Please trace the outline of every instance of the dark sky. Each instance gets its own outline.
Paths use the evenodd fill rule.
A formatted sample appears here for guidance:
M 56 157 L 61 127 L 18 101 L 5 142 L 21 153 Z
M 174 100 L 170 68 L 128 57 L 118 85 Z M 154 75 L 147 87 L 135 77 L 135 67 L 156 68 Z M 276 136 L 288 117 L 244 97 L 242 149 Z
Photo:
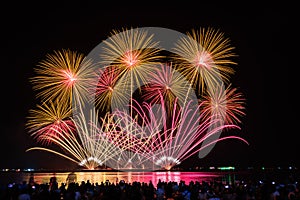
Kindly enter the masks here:
M 54 50 L 69 49 L 87 54 L 103 40 L 107 38 L 110 32 L 114 29 L 137 27 L 161 27 L 175 30 L 184 33 L 194 28 L 206 27 L 210 26 L 221 30 L 229 38 L 238 55 L 236 73 L 232 77 L 232 83 L 240 88 L 247 100 L 246 116 L 242 118 L 242 123 L 240 134 L 250 142 L 249 146 L 237 140 L 230 140 L 217 144 L 211 153 L 203 159 L 191 159 L 194 165 L 276 166 L 281 165 L 299 165 L 300 161 L 297 150 L 300 144 L 296 138 L 299 132 L 296 128 L 299 117 L 296 108 L 298 103 L 294 94 L 298 91 L 295 83 L 296 69 L 299 64 L 296 57 L 291 56 L 296 41 L 293 37 L 295 27 L 292 8 L 295 6 L 246 4 L 242 5 L 212 4 L 198 2 L 199 5 L 183 1 L 164 5 L 152 3 L 148 1 L 139 5 L 114 3 L 105 5 L 94 5 L 83 1 L 78 3 L 63 3 L 55 4 L 51 2 L 32 5 L 13 2 L 1 7 L 8 12 L 1 12 L 1 66 L 2 74 L 1 83 L 2 89 L 1 102 L 2 106 L 0 152 L 0 168 L 62 168 L 74 165 L 57 156 L 46 152 L 24 151 L 35 144 L 29 136 L 24 127 L 29 108 L 34 108 L 35 96 L 28 79 L 32 77 L 33 69 L 39 61 Z

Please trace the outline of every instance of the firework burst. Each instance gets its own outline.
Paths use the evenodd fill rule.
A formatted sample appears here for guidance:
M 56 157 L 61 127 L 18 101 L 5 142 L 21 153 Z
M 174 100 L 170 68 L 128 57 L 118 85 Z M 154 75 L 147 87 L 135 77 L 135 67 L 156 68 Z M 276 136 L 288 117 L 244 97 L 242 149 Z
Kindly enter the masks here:
M 189 84 L 186 80 L 186 79 L 173 68 L 172 64 L 161 64 L 160 67 L 156 68 L 154 72 L 150 74 L 150 82 L 147 87 L 144 88 L 144 93 L 143 98 L 147 99 L 145 100 L 151 102 L 151 104 L 160 103 L 161 103 L 161 94 L 163 97 L 165 102 L 169 103 L 169 108 L 172 109 L 172 106 L 176 98 L 183 104 L 186 98 L 187 94 L 187 88 L 191 86 Z
M 120 71 L 119 77 L 122 78 L 122 82 L 130 82 L 130 84 L 136 83 L 138 87 L 143 85 L 147 83 L 147 79 L 148 75 L 153 69 L 156 64 L 159 64 L 159 59 L 163 58 L 159 54 L 160 50 L 158 42 L 153 41 L 153 35 L 149 35 L 147 32 L 136 29 L 122 29 L 122 31 L 116 30 L 112 30 L 112 35 L 109 39 L 104 41 L 105 46 L 104 49 L 104 53 L 100 55 L 103 61 L 104 66 L 113 65 L 117 67 Z
M 228 82 L 230 77 L 234 72 L 231 66 L 237 64 L 231 60 L 237 55 L 233 53 L 234 46 L 233 48 L 230 44 L 230 40 L 224 37 L 224 34 L 221 32 L 212 28 L 203 28 L 198 31 L 193 29 L 192 31 L 187 33 L 187 37 L 180 39 L 175 45 L 174 51 L 176 54 L 174 57 L 176 62 L 178 62 L 178 70 L 182 72 L 191 82 L 195 88 L 199 92 L 203 92 L 207 88 L 209 89 L 213 87 L 223 81 Z
M 224 120 L 225 125 L 226 124 L 236 124 L 241 123 L 240 117 L 244 116 L 245 114 L 245 99 L 242 93 L 237 90 L 237 88 L 233 88 L 231 84 L 226 87 L 225 89 L 224 85 L 222 85 L 218 86 L 211 90 L 208 90 L 206 95 L 204 96 L 202 102 L 201 100 L 202 111 L 204 118 L 211 117 L 209 116 L 213 116 L 222 120 Z
M 47 54 L 45 59 L 40 62 L 35 69 L 36 74 L 30 81 L 32 82 L 34 90 L 38 91 L 37 97 L 42 99 L 42 101 L 46 101 L 54 99 L 59 99 L 61 103 L 66 105 L 72 103 L 71 99 L 74 97 L 79 98 L 75 100 L 83 101 L 88 95 L 88 90 L 90 82 L 93 76 L 92 67 L 92 62 L 86 60 L 84 55 L 75 51 L 68 50 L 55 51 L 53 54 Z
M 126 96 L 124 95 L 122 90 L 120 90 L 120 87 L 118 83 L 120 70 L 115 69 L 117 68 L 113 66 L 109 66 L 104 69 L 100 69 L 99 78 L 97 79 L 95 95 L 95 102 L 97 107 L 101 110 L 107 112 L 109 112 L 112 105 L 115 101 L 117 105 L 121 105 L 126 103 L 125 102 Z
M 63 130 L 67 134 L 71 129 L 72 131 L 75 129 L 75 125 L 71 119 L 72 111 L 70 106 L 66 106 L 59 103 L 58 102 L 54 103 L 50 101 L 41 105 L 37 105 L 36 109 L 29 109 L 29 115 L 27 118 L 26 128 L 29 129 L 29 133 L 40 142 L 48 144 L 52 142 L 48 139 L 58 134 L 57 130 Z

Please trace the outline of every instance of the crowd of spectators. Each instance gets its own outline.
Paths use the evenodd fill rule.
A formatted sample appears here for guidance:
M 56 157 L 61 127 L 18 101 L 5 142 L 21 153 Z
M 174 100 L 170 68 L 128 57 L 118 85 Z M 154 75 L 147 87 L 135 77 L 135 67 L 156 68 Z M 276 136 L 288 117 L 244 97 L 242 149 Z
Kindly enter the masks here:
M 300 200 L 299 184 L 297 178 L 290 176 L 280 180 L 267 178 L 257 179 L 248 179 L 236 181 L 232 183 L 217 181 L 204 181 L 200 182 L 194 181 L 187 183 L 183 181 L 178 182 L 168 181 L 170 182 L 160 181 L 155 185 L 150 181 L 149 183 L 137 182 L 128 183 L 122 180 L 115 183 L 107 181 L 99 183 L 92 183 L 88 180 L 79 182 L 69 182 L 58 184 L 55 177 L 51 177 L 49 183 L 39 184 L 35 183 L 32 179 L 27 182 L 17 183 L 9 183 L 6 185 L 1 185 L 0 192 L 0 200 L 7 200 L 81 200 Z

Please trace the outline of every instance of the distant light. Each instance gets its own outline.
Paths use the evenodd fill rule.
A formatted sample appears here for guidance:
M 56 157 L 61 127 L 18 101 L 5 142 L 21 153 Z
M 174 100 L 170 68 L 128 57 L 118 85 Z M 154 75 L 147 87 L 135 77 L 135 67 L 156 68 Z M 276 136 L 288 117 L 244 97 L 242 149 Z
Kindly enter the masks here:
M 262 170 L 265 170 L 265 167 L 262 167 Z
M 30 168 L 26 169 L 23 170 L 25 171 L 34 171 L 34 169 Z
M 229 166 L 227 167 L 218 167 L 218 169 L 223 170 L 234 170 L 235 168 L 236 167 Z
M 211 170 L 216 168 L 214 167 L 209 167 L 210 170 L 211 168 Z

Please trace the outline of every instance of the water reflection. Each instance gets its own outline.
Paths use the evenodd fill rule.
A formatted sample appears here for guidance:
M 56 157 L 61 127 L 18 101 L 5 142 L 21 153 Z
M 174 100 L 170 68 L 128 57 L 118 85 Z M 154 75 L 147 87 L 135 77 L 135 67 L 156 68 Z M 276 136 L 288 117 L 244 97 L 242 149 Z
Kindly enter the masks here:
M 166 172 L 76 172 L 40 173 L 42 172 L 36 173 L 22 173 L 22 181 L 28 181 L 30 177 L 34 176 L 34 181 L 39 184 L 45 183 L 49 183 L 51 177 L 55 177 L 59 185 L 61 185 L 61 183 L 76 182 L 80 183 L 88 180 L 92 183 L 99 183 L 104 182 L 108 180 L 112 183 L 115 183 L 123 180 L 126 182 L 131 183 L 135 181 L 149 183 L 151 179 L 153 184 L 157 184 L 158 180 L 165 181 L 174 181 L 178 182 L 182 180 L 188 183 L 191 181 L 208 181 L 212 180 L 221 176 L 221 175 L 216 173 L 210 172 L 173 172 L 170 171 Z
M 75 172 L 70 172 L 72 173 L 69 173 L 66 179 L 66 184 L 72 183 L 76 183 L 77 181 L 77 176 Z

